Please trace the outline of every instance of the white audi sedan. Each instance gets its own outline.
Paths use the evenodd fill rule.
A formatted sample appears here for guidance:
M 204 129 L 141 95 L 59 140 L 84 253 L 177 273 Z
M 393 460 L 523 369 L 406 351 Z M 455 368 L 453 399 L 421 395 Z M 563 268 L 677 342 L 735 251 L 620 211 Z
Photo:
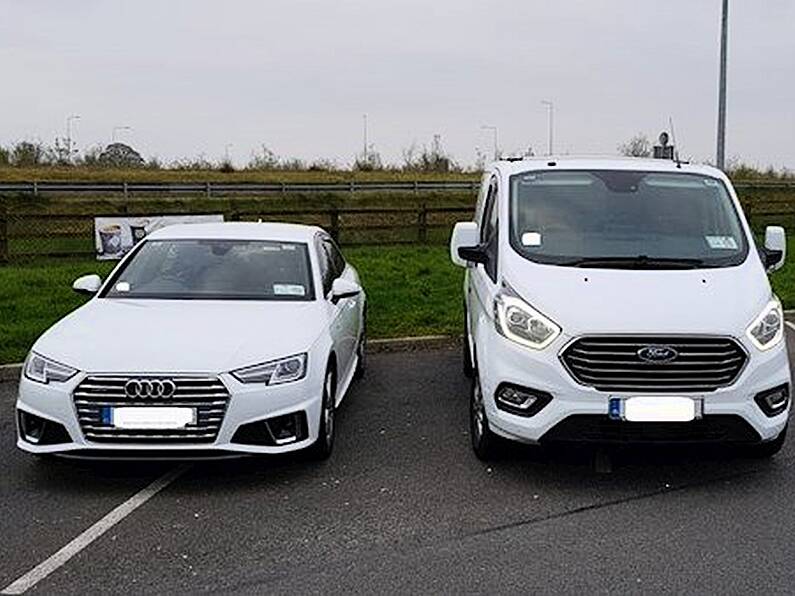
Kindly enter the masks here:
M 204 457 L 234 453 L 269 454 L 309 448 L 318 459 L 330 456 L 335 436 L 335 411 L 354 378 L 364 371 L 366 297 L 355 269 L 346 262 L 331 237 L 318 227 L 271 223 L 179 224 L 156 231 L 137 245 L 119 264 L 104 283 L 97 275 L 82 276 L 73 284 L 76 291 L 94 295 L 90 301 L 54 325 L 37 340 L 25 362 L 17 401 L 18 447 L 34 454 L 58 454 L 88 457 Z

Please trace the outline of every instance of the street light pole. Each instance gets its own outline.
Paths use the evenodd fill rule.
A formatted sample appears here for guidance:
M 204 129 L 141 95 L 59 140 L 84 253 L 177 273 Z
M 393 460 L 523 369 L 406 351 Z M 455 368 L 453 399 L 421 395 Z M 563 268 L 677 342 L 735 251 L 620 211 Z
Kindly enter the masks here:
M 363 159 L 365 163 L 367 162 L 368 142 L 368 137 L 367 139 L 368 131 L 368 124 L 367 115 L 366 112 L 363 116 Z
M 72 160 L 72 147 L 71 124 L 72 120 L 79 120 L 81 116 L 77 115 L 69 115 L 66 120 L 66 132 L 67 154 L 67 160 L 70 164 Z
M 724 170 L 725 166 L 725 145 L 726 123 L 726 92 L 727 70 L 728 30 L 728 15 L 729 5 L 728 0 L 723 0 L 722 7 L 721 32 L 719 85 L 718 114 L 717 145 L 716 156 L 716 165 L 718 169 Z
M 225 163 L 231 163 L 230 156 L 230 149 L 232 148 L 233 144 L 228 142 L 225 146 Z
M 553 155 L 553 142 L 554 120 L 554 102 L 546 100 L 543 100 L 540 102 L 548 108 L 548 155 Z
M 115 126 L 112 130 L 112 143 L 115 143 L 117 135 L 116 136 L 117 131 L 128 131 L 132 130 L 132 127 L 128 126 Z
M 499 154 L 498 141 L 498 130 L 497 126 L 487 125 L 482 125 L 480 129 L 492 131 L 493 135 L 494 157 L 494 161 L 499 160 L 500 156 Z

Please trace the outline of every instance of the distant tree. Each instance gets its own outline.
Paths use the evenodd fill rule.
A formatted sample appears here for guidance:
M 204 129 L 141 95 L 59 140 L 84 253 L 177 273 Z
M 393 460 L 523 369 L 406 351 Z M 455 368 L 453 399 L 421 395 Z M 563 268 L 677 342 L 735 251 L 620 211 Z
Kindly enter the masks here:
M 159 170 L 163 169 L 163 165 L 159 157 L 155 156 L 150 157 L 146 164 L 146 169 L 153 170 Z
M 21 141 L 16 144 L 11 150 L 10 157 L 11 164 L 17 167 L 33 167 L 43 165 L 48 162 L 48 152 L 46 147 L 39 142 Z
M 252 158 L 247 165 L 246 168 L 252 170 L 275 170 L 279 168 L 280 159 L 277 154 L 264 145 L 263 144 L 259 153 L 252 154 Z
M 370 144 L 367 150 L 357 156 L 353 166 L 354 170 L 363 171 L 379 171 L 384 169 L 384 168 L 380 153 L 376 150 L 373 144 Z
M 11 153 L 7 148 L 0 146 L 0 167 L 10 165 L 10 159 Z
M 419 150 L 415 143 L 403 150 L 403 171 L 447 173 L 454 171 L 460 171 L 461 168 L 453 160 L 450 156 L 445 153 L 441 145 L 440 137 L 436 134 L 430 149 L 424 146 Z
M 144 166 L 145 162 L 141 155 L 131 147 L 123 143 L 116 142 L 109 145 L 102 151 L 98 158 L 98 164 L 103 167 L 120 168 L 139 168 Z
M 632 157 L 650 157 L 652 153 L 652 144 L 646 135 L 639 133 L 631 138 L 625 143 L 619 145 L 618 149 L 622 155 Z
M 84 152 L 78 163 L 86 167 L 101 167 L 100 158 L 104 149 L 99 145 L 91 147 Z

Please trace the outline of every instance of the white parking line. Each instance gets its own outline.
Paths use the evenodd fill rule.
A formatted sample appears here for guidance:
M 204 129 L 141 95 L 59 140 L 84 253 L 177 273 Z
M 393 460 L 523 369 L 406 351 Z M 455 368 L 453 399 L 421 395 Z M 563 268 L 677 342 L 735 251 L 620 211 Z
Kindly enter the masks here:
M 4 595 L 17 594 L 22 594 L 62 566 L 100 537 L 115 525 L 121 521 L 188 470 L 190 466 L 186 465 L 177 468 L 160 477 L 110 512 L 50 557 L 4 588 L 0 593 Z

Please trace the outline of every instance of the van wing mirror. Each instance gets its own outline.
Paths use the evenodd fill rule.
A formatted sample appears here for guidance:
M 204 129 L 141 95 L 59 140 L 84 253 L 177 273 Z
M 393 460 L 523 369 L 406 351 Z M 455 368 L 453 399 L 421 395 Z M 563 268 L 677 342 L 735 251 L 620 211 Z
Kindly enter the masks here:
M 786 258 L 786 234 L 784 228 L 780 226 L 768 226 L 765 231 L 765 235 L 763 255 L 764 264 L 768 272 L 776 271 L 782 267 Z
M 72 288 L 75 292 L 83 294 L 92 295 L 96 294 L 101 287 L 102 281 L 99 275 L 92 274 L 83 276 L 75 280 L 72 286 Z
M 486 257 L 485 253 L 479 245 L 479 232 L 477 223 L 473 222 L 459 222 L 454 225 L 450 242 L 450 253 L 451 259 L 454 264 L 465 268 L 469 262 L 485 263 Z

